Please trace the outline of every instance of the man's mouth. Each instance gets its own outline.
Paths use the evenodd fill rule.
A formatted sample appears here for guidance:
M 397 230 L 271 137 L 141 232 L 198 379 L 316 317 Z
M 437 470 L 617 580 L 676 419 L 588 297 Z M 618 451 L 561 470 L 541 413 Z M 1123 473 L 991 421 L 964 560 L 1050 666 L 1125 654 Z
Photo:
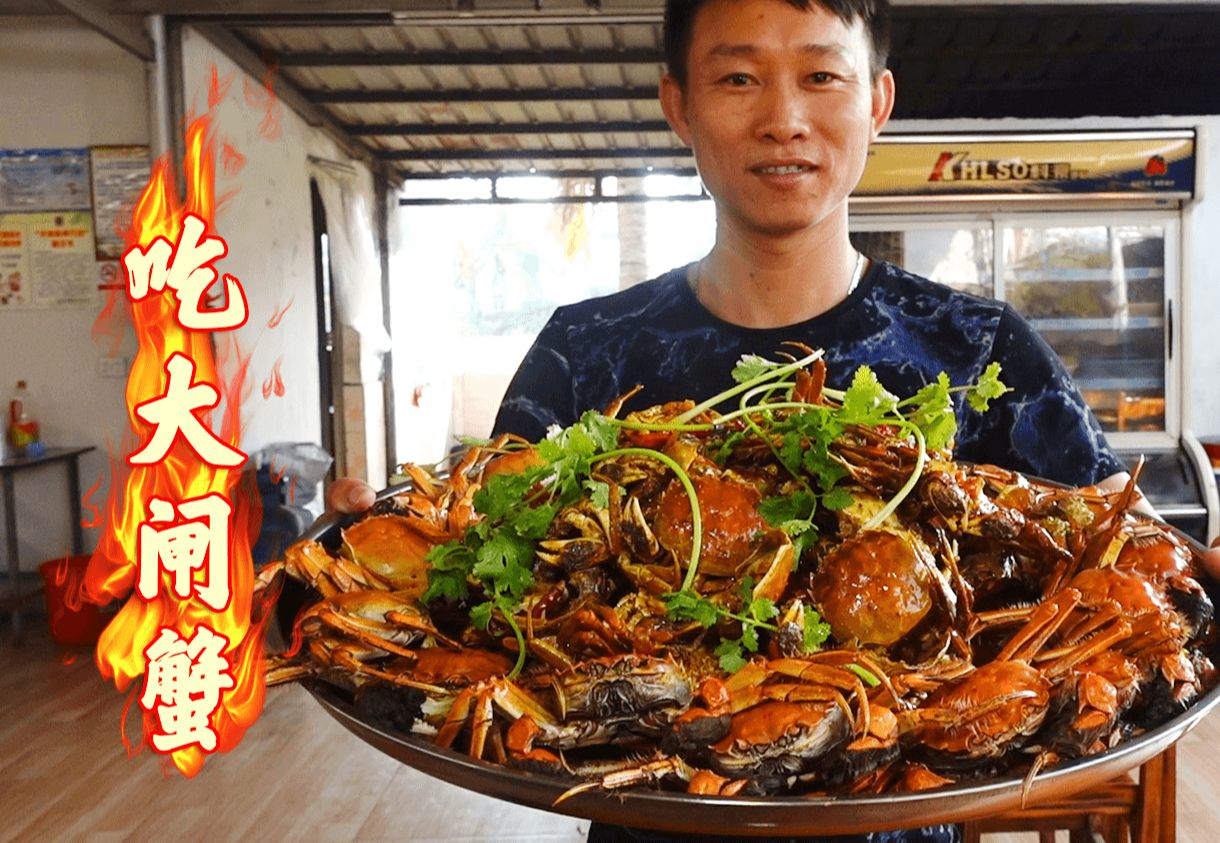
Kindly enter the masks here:
M 810 164 L 787 164 L 785 165 L 766 165 L 753 168 L 756 173 L 767 175 L 788 175 L 814 171 L 815 167 Z

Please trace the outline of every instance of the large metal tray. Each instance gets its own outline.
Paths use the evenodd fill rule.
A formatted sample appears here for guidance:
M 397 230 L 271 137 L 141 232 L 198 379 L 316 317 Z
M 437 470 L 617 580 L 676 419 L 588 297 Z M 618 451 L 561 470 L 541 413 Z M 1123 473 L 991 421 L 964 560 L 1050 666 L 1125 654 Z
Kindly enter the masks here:
M 400 762 L 457 786 L 522 805 L 596 821 L 671 832 L 720 835 L 771 836 L 853 834 L 969 820 L 1020 807 L 1025 794 L 1028 805 L 1060 800 L 1130 771 L 1168 749 L 1220 704 L 1220 684 L 1213 688 L 1174 719 L 1107 752 L 1060 765 L 1039 774 L 1026 794 L 1021 777 L 995 778 L 915 793 L 841 797 L 808 796 L 714 797 L 636 788 L 612 793 L 586 792 L 556 804 L 556 799 L 573 785 L 572 781 L 475 760 L 460 752 L 438 747 L 427 738 L 379 728 L 360 718 L 344 691 L 320 682 L 308 685 L 309 691 L 325 710 L 353 734 Z M 325 516 L 302 537 L 336 545 L 339 529 L 355 519 L 350 516 Z M 380 492 L 379 501 L 410 488 L 406 483 Z M 292 611 L 280 612 L 281 631 L 291 619 Z M 1199 542 L 1174 530 L 1184 540 L 1199 549 Z

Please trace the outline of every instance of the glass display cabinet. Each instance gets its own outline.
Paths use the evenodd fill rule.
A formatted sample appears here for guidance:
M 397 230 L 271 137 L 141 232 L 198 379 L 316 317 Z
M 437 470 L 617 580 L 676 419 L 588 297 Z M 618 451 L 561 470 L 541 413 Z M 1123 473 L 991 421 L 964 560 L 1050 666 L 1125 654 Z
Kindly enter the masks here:
M 1183 433 L 1181 421 L 1182 368 L 1179 337 L 1174 330 L 1174 310 L 1181 297 L 1179 214 L 1173 211 L 1142 210 L 1127 212 L 1072 212 L 872 215 L 852 218 L 853 242 L 869 256 L 895 262 L 916 273 L 969 293 L 1009 302 L 1056 350 L 1117 450 L 1131 466 L 1142 457 L 1147 461 L 1140 485 L 1167 520 L 1201 539 L 1215 529 L 1215 487 L 1198 442 Z
M 1008 302 L 1033 325 L 1061 357 L 1078 386 L 1117 448 L 1173 447 L 1180 432 L 1178 391 L 1181 382 L 1172 316 L 1179 290 L 1178 219 L 1174 213 L 1107 214 L 1071 212 L 1012 216 L 976 214 L 968 218 L 864 218 L 853 221 L 854 239 L 867 254 L 895 262 L 910 270 L 963 291 Z

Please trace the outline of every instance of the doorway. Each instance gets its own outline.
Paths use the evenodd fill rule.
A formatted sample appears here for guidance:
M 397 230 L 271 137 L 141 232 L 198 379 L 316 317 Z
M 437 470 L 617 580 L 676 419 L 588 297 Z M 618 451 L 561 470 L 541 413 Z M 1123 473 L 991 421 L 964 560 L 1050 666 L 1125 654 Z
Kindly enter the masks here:
M 320 192 L 314 179 L 310 181 L 313 229 L 318 356 L 321 446 L 336 458 L 328 473 L 327 481 L 333 481 L 343 470 L 339 463 L 343 456 L 335 444 L 340 441 L 335 396 L 335 373 L 339 354 L 326 215 Z

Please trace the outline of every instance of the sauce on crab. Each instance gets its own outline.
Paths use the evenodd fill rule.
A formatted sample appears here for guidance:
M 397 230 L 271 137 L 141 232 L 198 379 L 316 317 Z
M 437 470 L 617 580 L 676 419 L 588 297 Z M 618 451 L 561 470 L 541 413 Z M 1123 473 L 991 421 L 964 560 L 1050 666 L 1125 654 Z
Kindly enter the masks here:
M 913 535 L 904 536 L 884 530 L 870 530 L 850 537 L 825 556 L 811 582 L 811 593 L 822 615 L 838 640 L 889 646 L 897 642 L 918 625 L 933 607 L 933 590 L 935 586 L 934 561 L 930 552 Z
M 731 577 L 755 548 L 758 537 L 772 530 L 759 513 L 757 508 L 762 496 L 758 489 L 751 484 L 728 475 L 694 474 L 691 478 L 701 509 L 703 528 L 699 569 L 704 574 L 722 577 Z M 689 561 L 692 545 L 692 523 L 690 502 L 682 486 L 676 481 L 668 486 L 660 498 L 655 525 L 655 533 L 660 543 L 682 563 Z

